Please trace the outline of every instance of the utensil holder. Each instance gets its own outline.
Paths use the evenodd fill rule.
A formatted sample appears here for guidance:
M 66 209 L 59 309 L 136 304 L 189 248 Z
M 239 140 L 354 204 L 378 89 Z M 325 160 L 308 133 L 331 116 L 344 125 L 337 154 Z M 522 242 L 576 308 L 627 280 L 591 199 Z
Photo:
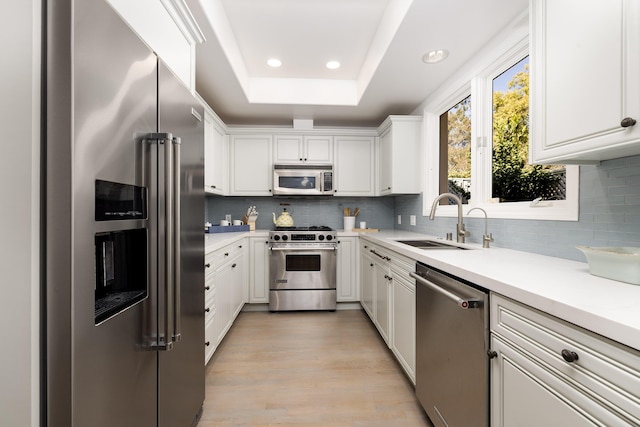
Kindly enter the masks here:
M 356 217 L 354 216 L 346 216 L 344 217 L 343 218 L 343 225 L 344 231 L 352 231 L 355 226 L 355 221 Z

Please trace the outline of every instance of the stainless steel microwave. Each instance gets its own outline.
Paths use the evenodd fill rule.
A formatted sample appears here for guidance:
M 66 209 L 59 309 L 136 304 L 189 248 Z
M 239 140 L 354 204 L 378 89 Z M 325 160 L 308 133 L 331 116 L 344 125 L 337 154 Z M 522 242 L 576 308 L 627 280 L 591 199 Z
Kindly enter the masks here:
M 333 195 L 334 191 L 333 186 L 333 166 L 326 164 L 307 165 L 283 164 L 274 164 L 273 169 L 273 195 L 279 195 L 296 196 Z

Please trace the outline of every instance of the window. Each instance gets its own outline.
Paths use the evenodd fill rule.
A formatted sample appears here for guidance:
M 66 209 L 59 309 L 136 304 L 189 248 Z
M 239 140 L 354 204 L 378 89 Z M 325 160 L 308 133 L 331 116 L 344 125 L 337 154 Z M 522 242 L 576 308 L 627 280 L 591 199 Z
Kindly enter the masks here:
M 471 97 L 468 96 L 440 116 L 440 193 L 448 192 L 458 195 L 466 205 L 471 195 Z M 448 202 L 442 199 L 441 204 L 445 204 Z
M 499 218 L 564 220 L 578 220 L 578 166 L 565 166 L 529 165 L 528 160 L 529 118 L 529 87 L 528 42 L 526 37 L 515 42 L 514 46 L 501 54 L 496 53 L 494 62 L 488 63 L 485 57 L 471 61 L 465 77 L 450 79 L 458 85 L 444 83 L 433 98 L 426 101 L 424 112 L 427 180 L 425 185 L 423 214 L 428 215 L 432 202 L 437 195 L 446 192 L 457 194 L 467 205 L 482 207 L 490 217 Z M 457 216 L 455 206 L 442 206 L 436 213 L 443 216 Z M 449 204 L 445 199 L 441 204 Z M 481 64 L 473 69 L 475 63 Z
M 529 60 L 528 55 L 492 80 L 492 198 L 502 203 L 509 202 L 531 201 L 538 198 L 542 200 L 565 200 L 565 165 L 532 165 L 528 163 L 529 143 Z

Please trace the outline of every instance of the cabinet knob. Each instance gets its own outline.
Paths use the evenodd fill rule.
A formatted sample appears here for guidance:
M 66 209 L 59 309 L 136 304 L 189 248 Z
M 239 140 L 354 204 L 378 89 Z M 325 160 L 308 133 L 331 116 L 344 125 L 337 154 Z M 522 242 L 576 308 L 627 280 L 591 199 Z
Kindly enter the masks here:
M 303 159 L 301 158 L 299 158 L 299 161 L 303 161 Z
M 209 186 L 214 189 L 217 187 L 214 185 Z
M 209 346 L 210 345 L 210 341 L 206 341 L 205 344 L 205 346 Z
M 572 363 L 578 360 L 579 358 L 578 354 L 574 352 L 567 349 L 564 349 L 561 351 L 561 355 L 566 362 L 571 363 Z
M 337 192 L 339 190 L 335 189 L 334 188 L 334 192 Z
M 205 290 L 208 290 L 206 291 L 210 290 L 210 286 L 205 286 Z
M 229 253 L 225 253 L 224 255 L 225 257 L 229 256 Z
M 209 313 L 207 312 L 210 312 L 210 308 L 206 308 L 205 311 L 205 312 Z
M 636 120 L 630 117 L 623 118 L 620 124 L 622 128 L 630 127 L 634 126 L 636 124 Z
M 233 268 L 235 268 L 237 264 L 236 263 L 232 264 L 231 268 L 232 267 Z
M 373 267 L 375 265 L 372 263 L 370 263 L 370 267 Z
M 489 350 L 488 349 L 487 354 L 490 359 L 493 359 L 497 357 L 498 355 L 498 353 L 494 350 Z
M 210 268 L 212 266 L 210 265 L 212 264 L 209 263 L 205 264 L 206 269 L 207 268 Z

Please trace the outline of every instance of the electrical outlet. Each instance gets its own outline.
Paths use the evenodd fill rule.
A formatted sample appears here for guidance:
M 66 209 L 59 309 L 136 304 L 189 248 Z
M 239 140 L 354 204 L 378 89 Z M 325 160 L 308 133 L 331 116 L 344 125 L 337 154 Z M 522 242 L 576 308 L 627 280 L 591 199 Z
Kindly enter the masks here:
M 398 215 L 397 218 L 397 224 L 400 225 L 401 223 L 401 215 Z
M 232 219 L 232 215 L 230 214 L 225 214 L 225 220 L 231 222 Z
M 410 225 L 415 226 L 416 226 L 416 216 L 414 215 L 410 215 Z

